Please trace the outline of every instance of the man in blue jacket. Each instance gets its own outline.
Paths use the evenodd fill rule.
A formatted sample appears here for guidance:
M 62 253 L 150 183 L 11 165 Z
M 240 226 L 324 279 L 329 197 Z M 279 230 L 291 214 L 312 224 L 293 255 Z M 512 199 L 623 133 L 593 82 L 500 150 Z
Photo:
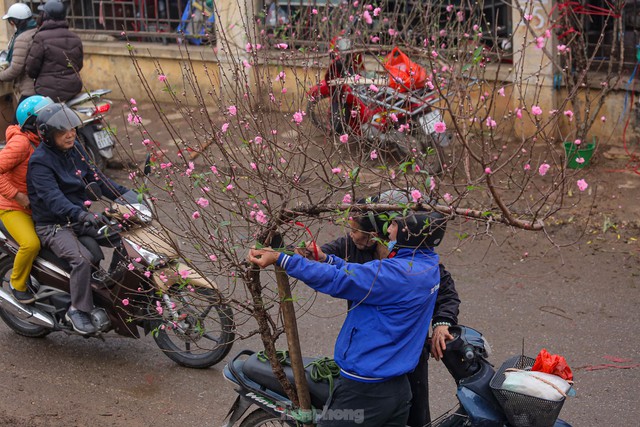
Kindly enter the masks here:
M 263 268 L 276 263 L 291 275 L 316 290 L 351 302 L 351 306 L 335 344 L 334 358 L 340 369 L 340 375 L 331 400 L 318 425 L 322 427 L 353 425 L 354 420 L 345 419 L 345 414 L 357 412 L 363 416 L 362 426 L 405 426 L 409 414 L 411 391 L 406 374 L 416 367 L 426 338 L 439 286 L 440 275 L 437 254 L 431 250 L 444 235 L 444 217 L 435 218 L 425 213 L 416 213 L 403 218 L 396 218 L 388 227 L 389 238 L 395 243 L 389 258 L 362 264 L 352 264 L 329 254 L 325 263 L 310 261 L 299 255 L 291 256 L 268 249 L 250 249 L 248 260 Z
M 57 256 L 67 261 L 71 265 L 70 282 L 71 306 L 65 316 L 77 332 L 84 335 L 96 333 L 96 327 L 92 324 L 90 314 L 93 308 L 93 301 L 90 284 L 92 264 L 96 257 L 83 245 L 78 240 L 78 236 L 90 236 L 103 246 L 121 247 L 119 237 L 106 238 L 97 232 L 103 224 L 99 215 L 89 212 L 85 203 L 90 199 L 85 186 L 94 181 L 100 186 L 103 195 L 113 200 L 126 193 L 128 189 L 110 180 L 90 162 L 88 155 L 76 139 L 76 129 L 82 122 L 75 112 L 63 104 L 51 104 L 38 112 L 36 124 L 42 142 L 30 158 L 27 176 L 27 186 L 33 221 L 43 246 L 50 248 Z M 111 271 L 121 256 L 116 249 L 112 262 Z

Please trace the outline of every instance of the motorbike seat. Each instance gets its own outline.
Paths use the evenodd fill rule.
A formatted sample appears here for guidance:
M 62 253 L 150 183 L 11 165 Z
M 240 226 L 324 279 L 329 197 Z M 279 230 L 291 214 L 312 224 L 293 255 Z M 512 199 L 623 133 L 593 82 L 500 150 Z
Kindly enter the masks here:
M 242 370 L 246 377 L 270 390 L 282 395 L 286 397 L 286 394 L 273 373 L 269 362 L 259 359 L 257 353 L 250 356 L 243 364 Z M 317 382 L 312 379 L 311 375 L 312 367 L 308 365 L 319 358 L 303 358 L 303 362 L 305 366 L 306 376 L 310 394 L 311 402 L 313 407 L 321 409 L 326 403 L 330 394 L 330 388 L 329 383 L 325 378 Z M 289 358 L 283 364 L 284 372 L 291 383 L 295 385 L 293 371 L 289 363 Z
M 81 236 L 77 239 L 92 253 L 92 263 L 97 266 L 99 263 L 105 257 L 97 241 L 89 236 Z M 71 268 L 67 261 L 59 258 L 48 248 L 42 247 L 38 255 L 39 258 L 50 262 L 68 272 Z M 14 242 L 15 241 L 2 222 L 0 220 L 0 231 Z

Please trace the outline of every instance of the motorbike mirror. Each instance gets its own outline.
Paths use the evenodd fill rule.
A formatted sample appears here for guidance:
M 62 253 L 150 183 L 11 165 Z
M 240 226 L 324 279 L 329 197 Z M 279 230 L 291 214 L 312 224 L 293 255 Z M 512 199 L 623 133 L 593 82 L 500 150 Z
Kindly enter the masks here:
M 90 200 L 95 201 L 96 201 L 100 200 L 102 196 L 102 192 L 100 187 L 98 183 L 94 182 L 90 182 L 85 188 L 85 191 Z
M 151 154 L 147 154 L 143 171 L 144 175 L 147 176 L 151 173 Z
M 338 39 L 336 44 L 339 51 L 346 51 L 351 49 L 352 47 L 352 43 L 351 39 L 347 38 L 342 38 Z

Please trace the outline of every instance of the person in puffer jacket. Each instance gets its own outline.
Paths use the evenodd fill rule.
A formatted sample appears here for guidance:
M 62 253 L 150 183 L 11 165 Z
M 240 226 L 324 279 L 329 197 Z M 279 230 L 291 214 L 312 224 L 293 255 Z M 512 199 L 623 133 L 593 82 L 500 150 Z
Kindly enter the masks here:
M 440 276 L 438 256 L 432 249 L 444 236 L 444 217 L 435 218 L 426 213 L 415 213 L 403 218 L 396 217 L 388 227 L 389 238 L 394 242 L 389 258 L 360 264 L 349 263 L 330 254 L 324 263 L 311 261 L 298 254 L 291 256 L 269 249 L 250 249 L 247 260 L 263 268 L 275 264 L 285 269 L 288 274 L 302 281 L 315 290 L 350 302 L 351 306 L 335 344 L 334 358 L 340 369 L 340 375 L 327 408 L 320 417 L 319 427 L 354 425 L 354 420 L 344 415 L 357 414 L 360 424 L 367 426 L 405 426 L 408 418 L 412 394 L 407 376 L 417 365 L 428 331 L 439 287 Z
M 28 98 L 19 104 L 16 113 L 19 124 L 9 126 L 6 131 L 6 146 L 0 152 L 0 220 L 6 229 L 18 244 L 19 248 L 14 260 L 12 273 L 10 279 L 10 288 L 15 299 L 24 304 L 29 304 L 35 301 L 34 295 L 28 288 L 27 284 L 33 262 L 40 250 L 41 245 L 35 230 L 31 215 L 30 204 L 27 192 L 27 170 L 29 159 L 41 142 L 36 130 L 35 123 L 37 111 L 52 103 L 51 99 L 36 95 Z
M 35 80 L 35 92 L 40 95 L 47 96 L 58 102 L 66 102 L 82 91 L 83 84 L 79 74 L 83 66 L 83 47 L 81 39 L 75 34 L 69 30 L 66 20 L 66 6 L 62 2 L 55 0 L 49 0 L 41 7 L 43 23 L 34 36 L 32 45 L 28 55 L 26 67 L 28 75 Z
M 32 15 L 31 9 L 25 3 L 17 3 L 12 5 L 2 19 L 7 21 L 17 29 L 9 43 L 7 50 L 7 59 L 8 67 L 0 72 L 0 81 L 5 82 L 13 82 L 15 96 L 19 104 L 26 98 L 35 94 L 33 79 L 28 76 L 26 70 L 26 65 L 27 55 L 30 49 L 36 29 L 36 22 Z

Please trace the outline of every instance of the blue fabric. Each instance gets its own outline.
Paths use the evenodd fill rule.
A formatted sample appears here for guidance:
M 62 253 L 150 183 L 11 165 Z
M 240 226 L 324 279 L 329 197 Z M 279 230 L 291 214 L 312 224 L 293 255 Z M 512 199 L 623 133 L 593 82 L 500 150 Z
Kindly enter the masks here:
M 436 299 L 440 276 L 437 254 L 427 249 L 414 250 L 401 248 L 394 258 L 368 262 L 364 264 L 352 264 L 332 255 L 326 264 L 310 261 L 298 255 L 281 254 L 277 262 L 291 276 L 301 280 L 315 290 L 352 303 L 335 345 L 334 358 L 343 372 L 370 379 L 388 379 L 410 372 L 416 367 L 426 338 Z M 367 381 L 353 376 L 349 377 L 354 380 Z
M 85 189 L 86 185 L 91 182 L 98 182 L 104 196 L 113 200 L 128 191 L 128 189 L 112 181 L 93 166 L 89 165 L 88 156 L 81 145 L 76 140 L 74 148 L 64 152 L 41 143 L 30 158 L 27 176 L 28 193 L 32 211 L 32 217 L 36 225 L 64 224 L 78 222 L 79 215 L 87 210 L 84 206 L 84 202 L 89 199 Z

